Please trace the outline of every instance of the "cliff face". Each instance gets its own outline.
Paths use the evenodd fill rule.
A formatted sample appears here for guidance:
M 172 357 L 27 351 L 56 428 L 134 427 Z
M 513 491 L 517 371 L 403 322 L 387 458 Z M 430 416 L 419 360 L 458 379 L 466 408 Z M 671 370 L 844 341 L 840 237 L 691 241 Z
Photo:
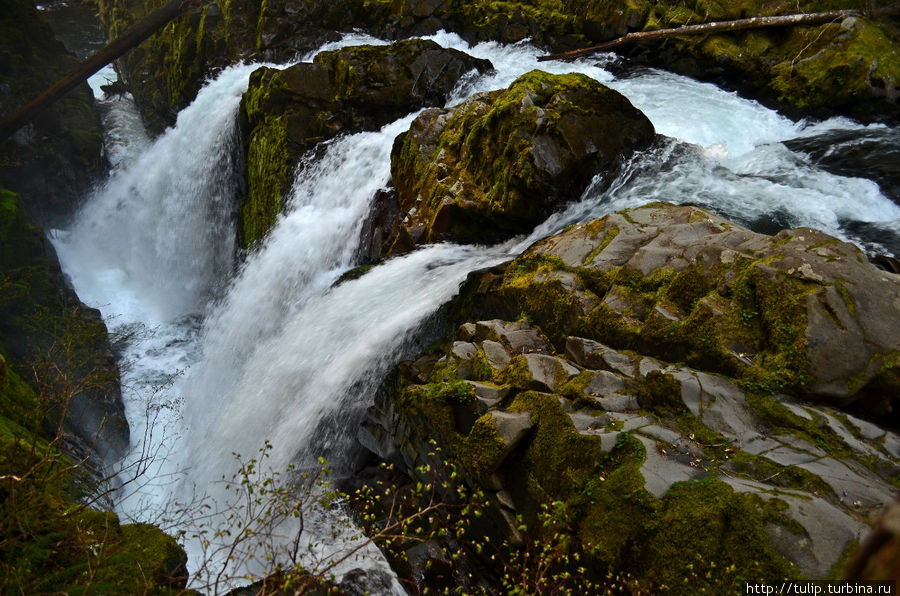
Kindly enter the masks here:
M 185 586 L 185 554 L 172 538 L 150 525 L 120 525 L 116 515 L 90 507 L 107 503 L 104 464 L 120 458 L 129 447 L 129 429 L 120 395 L 118 368 L 100 312 L 81 303 L 64 278 L 55 251 L 36 222 L 55 226 L 72 214 L 78 200 L 105 171 L 100 123 L 90 90 L 84 85 L 0 146 L 0 469 L 0 584 L 3 590 L 26 593 L 75 592 L 90 587 L 98 592 L 131 594 Z M 0 15 L 0 117 L 8 116 L 67 72 L 76 62 L 42 22 L 31 1 L 9 0 Z
M 103 152 L 99 114 L 94 106 L 92 94 L 86 82 L 10 138 L 0 140 L 0 185 L 20 194 L 30 215 L 41 225 L 60 225 L 73 211 L 77 202 L 97 179 L 104 175 L 106 164 Z M 51 29 L 42 22 L 33 3 L 28 0 L 8 0 L 0 17 L 0 119 L 10 117 L 78 64 L 78 60 L 56 40 Z
M 800 27 L 692 37 L 632 47 L 625 52 L 643 63 L 732 86 L 793 116 L 845 114 L 864 121 L 898 119 L 897 88 L 900 78 L 897 14 L 888 3 L 851 0 L 770 3 L 751 0 L 737 3 L 624 0 L 603 3 L 554 1 L 469 3 L 456 0 L 341 0 L 337 2 L 274 0 L 263 3 L 221 0 L 194 10 L 124 58 L 121 65 L 147 121 L 154 133 L 173 122 L 175 113 L 189 103 L 210 71 L 239 59 L 282 60 L 310 50 L 340 32 L 359 29 L 390 39 L 433 33 L 441 29 L 456 32 L 471 42 L 494 40 L 511 43 L 526 39 L 552 50 L 563 50 L 606 41 L 629 32 L 740 18 L 839 9 L 869 9 L 868 16 L 815 27 Z M 161 4 L 163 0 L 101 0 L 101 14 L 112 37 Z

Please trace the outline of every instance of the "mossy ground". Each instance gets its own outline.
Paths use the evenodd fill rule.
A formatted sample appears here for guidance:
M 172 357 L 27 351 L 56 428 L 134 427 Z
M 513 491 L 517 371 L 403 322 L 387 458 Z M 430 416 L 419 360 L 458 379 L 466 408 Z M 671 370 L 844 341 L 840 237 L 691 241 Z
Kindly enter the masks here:
M 628 579 L 622 582 L 636 589 L 664 590 L 674 594 L 741 594 L 745 581 L 771 581 L 798 577 L 798 571 L 772 547 L 765 527 L 773 523 L 791 532 L 803 531 L 784 515 L 785 504 L 774 497 L 768 500 L 734 491 L 712 473 L 703 479 L 675 484 L 662 500 L 645 491 L 641 468 L 646 456 L 644 444 L 629 432 L 619 433 L 614 448 L 605 452 L 598 437 L 577 433 L 558 396 L 525 390 L 523 382 L 506 411 L 529 413 L 534 427 L 526 442 L 502 463 L 491 458 L 503 448 L 488 413 L 478 419 L 467 434 L 461 431 L 454 409 L 472 402 L 472 386 L 456 381 L 409 387 L 401 393 L 402 410 L 409 423 L 426 422 L 423 433 L 438 440 L 444 454 L 458 463 L 469 481 L 488 482 L 487 476 L 499 474 L 517 506 L 523 526 L 538 539 L 555 539 L 560 527 L 539 523 L 544 507 L 552 505 L 570 536 L 565 542 L 567 554 L 576 556 L 586 576 L 602 580 L 614 576 Z M 515 359 L 494 378 L 498 383 L 515 388 L 522 364 Z M 695 420 L 690 435 L 701 441 L 728 443 Z M 724 464 L 730 456 L 724 449 L 708 463 L 711 469 Z M 690 417 L 689 413 L 677 414 L 670 407 L 668 417 Z M 666 393 L 664 383 L 655 390 L 658 397 Z

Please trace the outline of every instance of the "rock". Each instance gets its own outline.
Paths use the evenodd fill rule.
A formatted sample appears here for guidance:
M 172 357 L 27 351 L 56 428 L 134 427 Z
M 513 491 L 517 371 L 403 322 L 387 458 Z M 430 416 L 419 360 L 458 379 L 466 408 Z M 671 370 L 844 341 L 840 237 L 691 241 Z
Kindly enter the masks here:
M 797 466 L 816 475 L 826 482 L 838 496 L 841 502 L 859 509 L 879 508 L 890 502 L 894 497 L 894 490 L 886 483 L 861 465 L 851 461 L 843 462 L 830 458 L 822 458 L 811 462 L 801 463 Z
M 576 362 L 587 364 L 598 344 L 585 344 L 587 340 L 676 360 L 741 379 L 765 391 L 785 390 L 823 401 L 845 405 L 856 403 L 875 417 L 899 410 L 891 405 L 894 395 L 900 395 L 900 320 L 895 316 L 900 306 L 900 277 L 873 267 L 856 247 L 810 229 L 783 231 L 773 237 L 753 233 L 698 208 L 657 203 L 574 227 L 535 244 L 509 266 L 497 294 L 517 305 L 542 328 L 565 338 L 567 352 Z M 661 305 L 679 316 L 670 318 L 653 317 L 654 308 Z M 641 360 L 641 375 L 652 363 Z M 614 366 L 591 362 L 610 370 Z M 558 346 L 564 340 L 551 337 Z
M 566 343 L 565 352 L 568 357 L 581 366 L 614 372 L 630 377 L 634 375 L 634 360 L 630 357 L 614 350 L 598 342 L 576 337 L 568 337 Z
M 496 319 L 488 321 L 479 321 L 476 325 L 476 339 L 489 340 L 494 338 L 502 342 L 506 349 L 511 355 L 525 353 L 541 352 L 545 353 L 550 348 L 549 344 L 539 331 L 523 323 L 508 323 Z
M 745 391 L 737 380 L 665 361 L 618 352 L 595 340 L 573 335 L 564 336 L 568 355 L 579 367 L 558 356 L 536 353 L 518 354 L 488 382 L 463 382 L 473 392 L 461 391 L 452 380 L 453 369 L 436 367 L 427 386 L 402 388 L 382 415 L 395 416 L 384 428 L 390 428 L 408 466 L 424 464 L 425 437 L 436 439 L 444 455 L 458 463 L 458 474 L 471 487 L 501 494 L 486 511 L 511 545 L 520 544 L 519 526 L 538 523 L 537 512 L 542 504 L 564 503 L 568 514 L 579 521 L 567 531 L 588 547 L 580 563 L 590 569 L 607 570 L 611 564 L 641 579 L 644 585 L 674 581 L 692 570 L 670 567 L 675 553 L 696 552 L 719 568 L 733 566 L 738 574 L 759 573 L 761 577 L 824 577 L 848 552 L 866 529 L 860 521 L 891 501 L 894 490 L 888 480 L 895 476 L 900 460 L 891 451 L 900 441 L 880 427 L 798 398 Z M 443 348 L 449 363 L 455 352 L 475 362 L 490 344 L 508 351 L 511 337 L 536 337 L 537 330 L 528 323 L 493 319 L 476 323 L 461 335 L 469 342 L 447 340 Z M 635 227 L 653 225 L 654 215 L 643 212 L 633 218 Z M 460 424 L 459 408 L 474 408 L 475 423 Z M 632 375 L 610 370 L 612 362 Z M 513 524 L 512 510 L 523 517 Z M 627 558 L 620 548 L 630 544 Z M 621 253 L 624 264 L 633 258 Z
M 737 491 L 752 493 L 765 500 L 776 499 L 787 504 L 787 516 L 802 527 L 802 533 L 796 533 L 783 526 L 772 524 L 766 527 L 775 548 L 796 565 L 805 577 L 826 577 L 833 563 L 843 556 L 847 548 L 865 534 L 866 527 L 845 512 L 819 497 L 778 490 L 771 485 L 725 477 L 725 481 Z
M 248 195 L 240 207 L 239 224 L 242 246 L 246 248 L 258 241 L 272 225 L 281 208 L 281 200 L 291 181 L 291 172 L 302 155 L 321 141 L 342 134 L 376 129 L 408 113 L 428 105 L 443 105 L 462 76 L 471 71 L 484 72 L 492 68 L 488 61 L 474 58 L 456 50 L 446 49 L 431 41 L 414 39 L 383 46 L 355 46 L 317 54 L 312 63 L 302 62 L 281 70 L 264 66 L 251 74 L 249 86 L 240 104 L 247 151 Z M 375 242 L 379 227 L 368 231 L 369 243 Z
M 463 242 L 491 242 L 530 230 L 560 204 L 579 194 L 596 173 L 610 181 L 620 160 L 654 140 L 652 124 L 621 95 L 583 75 L 552 75 L 535 70 L 517 79 L 507 90 L 476 94 L 457 107 L 424 111 L 412 124 L 408 133 L 398 139 L 392 153 L 392 178 L 397 190 L 402 214 L 386 252 L 404 252 L 418 244 L 448 240 Z
M 490 414 L 491 421 L 496 427 L 497 434 L 503 444 L 503 448 L 496 458 L 497 464 L 502 463 L 506 458 L 519 444 L 528 434 L 532 428 L 531 415 L 527 412 L 502 412 L 498 411 Z
M 655 441 L 645 437 L 638 437 L 646 451 L 646 458 L 640 469 L 640 473 L 644 476 L 646 490 L 658 498 L 663 497 L 674 483 L 690 480 L 700 476 L 702 471 L 668 457 L 661 455 L 657 449 Z
M 84 306 L 66 282 L 53 247 L 44 237 L 42 230 L 33 225 L 17 195 L 0 187 L 0 279 L 17 291 L 4 294 L 0 314 L 0 343 L 8 361 L 29 384 L 40 383 L 34 387 L 44 398 L 44 411 L 30 414 L 48 416 L 48 427 L 56 429 L 59 417 L 64 415 L 66 433 L 76 436 L 78 455 L 111 462 L 122 457 L 129 446 L 129 429 L 121 397 L 118 366 L 109 342 L 108 331 L 97 310 Z M 27 428 L 33 428 L 34 422 L 21 423 Z
M 785 145 L 795 151 L 807 154 L 812 162 L 824 169 L 837 175 L 868 178 L 877 182 L 883 194 L 900 204 L 900 131 L 890 128 L 863 128 L 858 130 L 834 130 L 815 135 L 799 137 L 785 141 Z
M 552 392 L 578 374 L 578 370 L 563 360 L 542 354 L 526 354 L 517 357 L 523 360 L 528 388 L 540 391 Z
M 82 198 L 105 173 L 107 165 L 103 152 L 103 140 L 99 113 L 94 104 L 93 94 L 86 83 L 82 83 L 9 138 L 0 138 L 0 186 L 20 195 L 32 221 L 39 225 L 57 227 L 68 221 Z M 6 120 L 77 66 L 80 61 L 54 37 L 53 31 L 43 22 L 34 2 L 26 0 L 4 0 L 0 23 L 0 120 Z

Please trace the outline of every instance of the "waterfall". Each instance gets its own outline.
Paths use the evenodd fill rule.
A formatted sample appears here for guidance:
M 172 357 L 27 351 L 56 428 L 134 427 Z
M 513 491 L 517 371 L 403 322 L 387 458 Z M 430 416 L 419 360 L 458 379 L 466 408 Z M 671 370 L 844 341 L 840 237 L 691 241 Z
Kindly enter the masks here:
M 154 142 L 138 143 L 135 154 L 127 152 L 105 186 L 89 197 L 72 227 L 54 236 L 63 266 L 83 300 L 101 308 L 112 329 L 137 336 L 124 343 L 124 358 L 133 364 L 124 375 L 128 413 L 138 445 L 125 467 L 146 455 L 147 437 L 157 458 L 145 481 L 119 502 L 124 517 L 153 521 L 196 492 L 225 498 L 219 479 L 236 471 L 233 452 L 251 458 L 267 439 L 272 445 L 267 462 L 275 470 L 327 453 L 337 467 L 352 450 L 357 422 L 384 374 L 401 359 L 420 323 L 451 297 L 468 272 L 512 258 L 531 243 L 568 225 L 655 200 L 699 204 L 748 225 L 810 225 L 847 239 L 846 221 L 874 222 L 900 233 L 900 208 L 881 194 L 873 181 L 829 175 L 783 145 L 782 141 L 829 127 L 852 129 L 860 126 L 842 119 L 815 126 L 793 122 L 754 102 L 686 78 L 655 71 L 617 80 L 595 60 L 538 64 L 538 49 L 524 43 L 508 46 L 487 42 L 472 47 L 451 33 L 432 36 L 437 42 L 493 61 L 497 72 L 463 81 L 450 104 L 475 92 L 505 87 L 521 74 L 538 67 L 555 72 L 582 72 L 623 92 L 671 139 L 632 159 L 609 189 L 590 188 L 526 237 L 493 248 L 436 244 L 388 261 L 356 280 L 333 284 L 352 265 L 360 229 L 375 192 L 388 183 L 390 149 L 395 136 L 409 127 L 413 114 L 375 131 L 342 137 L 329 142 L 321 157 L 303 162 L 282 213 L 264 243 L 233 272 L 234 120 L 252 65 L 227 67 L 201 91 L 172 128 Z M 369 563 L 354 562 L 345 568 L 384 565 L 369 551 Z M 330 544 L 338 552 L 353 540 Z

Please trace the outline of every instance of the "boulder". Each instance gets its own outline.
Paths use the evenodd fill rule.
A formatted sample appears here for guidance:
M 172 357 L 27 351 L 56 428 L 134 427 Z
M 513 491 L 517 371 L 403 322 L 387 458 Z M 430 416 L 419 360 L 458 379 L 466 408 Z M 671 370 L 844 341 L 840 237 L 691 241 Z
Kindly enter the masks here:
M 533 70 L 516 80 L 508 89 L 477 94 L 454 108 L 425 110 L 412 124 L 408 133 L 398 138 L 392 151 L 391 170 L 401 214 L 384 248 L 389 253 L 405 252 L 418 244 L 448 240 L 463 242 L 493 242 L 529 230 L 564 202 L 577 198 L 595 175 L 610 180 L 620 162 L 636 150 L 646 147 L 654 138 L 653 124 L 622 95 L 581 74 L 555 75 Z
M 619 358 L 611 363 L 586 340 L 601 341 L 618 349 L 630 349 L 736 377 L 742 387 L 767 392 L 786 391 L 842 406 L 853 404 L 877 416 L 896 415 L 895 396 L 900 395 L 900 318 L 900 276 L 873 267 L 858 248 L 812 229 L 785 230 L 772 237 L 754 233 L 698 208 L 657 203 L 580 225 L 536 243 L 508 267 L 502 285 L 494 290 L 549 332 L 550 339 L 580 363 L 621 372 L 628 363 Z M 570 334 L 583 339 L 566 341 Z
M 376 129 L 406 114 L 426 106 L 443 105 L 463 75 L 471 71 L 484 72 L 492 68 L 488 61 L 474 58 L 455 50 L 445 49 L 431 41 L 414 39 L 385 46 L 356 46 L 318 54 L 312 63 L 300 63 L 282 70 L 263 67 L 251 73 L 249 87 L 242 100 L 241 109 L 247 154 L 248 196 L 239 208 L 239 232 L 241 246 L 248 248 L 263 237 L 280 211 L 282 197 L 292 181 L 291 172 L 302 155 L 320 142 L 340 134 Z

